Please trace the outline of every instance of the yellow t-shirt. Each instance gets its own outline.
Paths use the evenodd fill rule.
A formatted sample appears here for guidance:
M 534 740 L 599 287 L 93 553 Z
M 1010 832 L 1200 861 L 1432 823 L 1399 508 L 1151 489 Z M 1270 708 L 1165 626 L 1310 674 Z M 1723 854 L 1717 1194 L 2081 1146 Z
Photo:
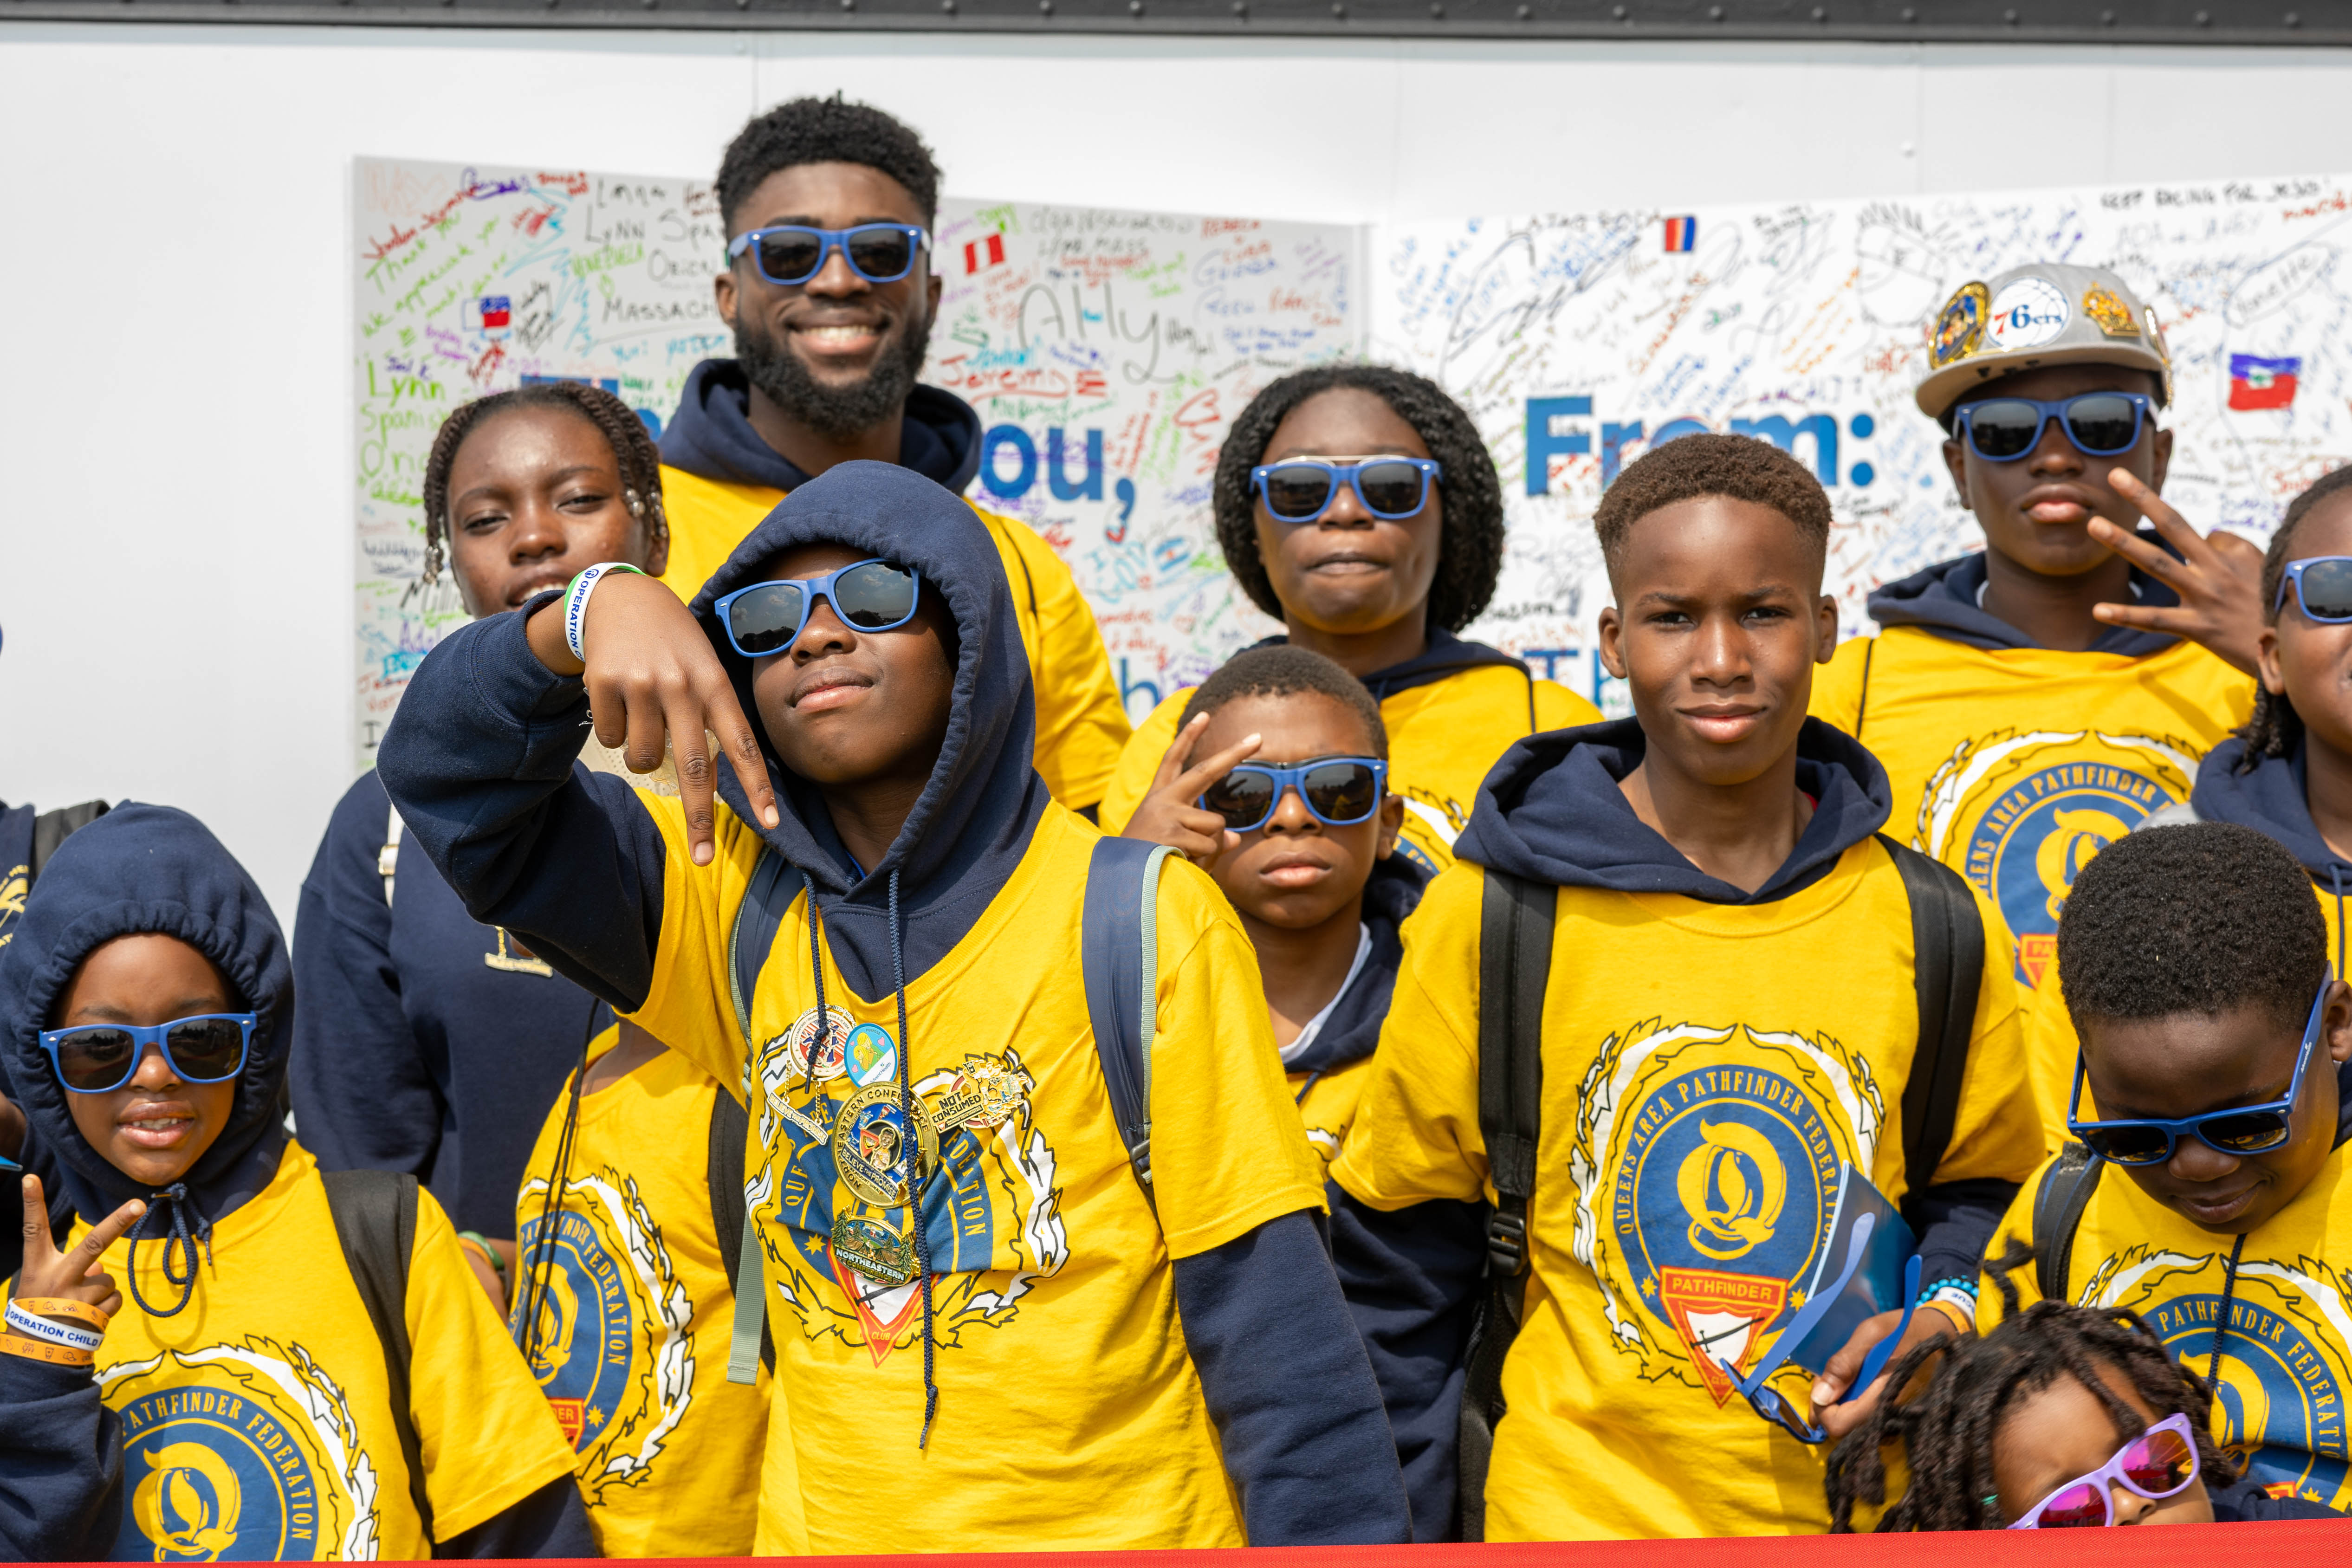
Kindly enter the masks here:
M 1016 870 L 955 947 L 906 987 L 911 1082 L 938 1156 L 920 1204 L 931 1258 L 938 1415 L 926 1449 L 916 1447 L 924 1411 L 923 1299 L 919 1284 L 883 1285 L 843 1258 L 913 1247 L 910 1228 L 866 1162 L 890 1163 L 898 1027 L 895 998 L 856 999 L 826 952 L 824 997 L 839 1013 L 829 1048 L 818 1040 L 806 899 L 793 901 L 752 989 L 753 1060 L 737 1035 L 727 978 L 731 927 L 761 849 L 758 836 L 721 806 L 711 865 L 692 866 L 677 802 L 639 795 L 669 847 L 654 979 L 637 1020 L 722 1081 L 756 1084 L 746 1190 L 760 1224 L 777 1366 L 760 1500 L 759 1554 L 1243 1545 L 1243 1521 L 1179 1322 L 1170 1260 L 1209 1251 L 1276 1216 L 1322 1207 L 1320 1172 L 1286 1094 L 1252 946 L 1209 877 L 1187 864 L 1169 864 L 1160 890 L 1157 1021 L 1150 1081 L 1155 1215 L 1133 1177 L 1099 1070 L 1081 979 L 1081 913 L 1094 830 L 1049 805 Z
M 995 542 L 1010 587 L 1035 696 L 1035 764 L 1055 799 L 1077 809 L 1097 804 L 1131 730 L 1097 626 L 1067 566 L 1041 537 L 1017 521 L 974 507 Z M 714 480 L 665 465 L 662 471 L 665 512 L 670 524 L 670 553 L 663 579 L 688 603 L 784 495 L 780 489 Z
M 2352 1506 L 2346 1413 L 2352 1390 L 2352 1194 L 2347 1148 L 2338 1147 L 2303 1192 L 2261 1228 L 2246 1235 L 2231 1288 L 2226 1276 L 2235 1236 L 2207 1231 L 2146 1194 L 2125 1171 L 2107 1168 L 2083 1215 L 2069 1258 L 2068 1287 L 2078 1305 L 2130 1309 L 2145 1318 L 2179 1364 L 2201 1377 L 2210 1371 L 2225 1289 L 2230 1307 L 2211 1425 L 2218 1445 L 2248 1460 L 2250 1476 L 2282 1495 L 2287 1491 L 2339 1510 Z M 2014 1240 L 2031 1244 L 2040 1173 L 2024 1185 L 1995 1234 L 1987 1262 L 1999 1258 Z M 2005 1308 L 1989 1273 L 1979 1293 L 1979 1327 L 1985 1331 L 2002 1320 Z M 2034 1267 L 2030 1261 L 2011 1273 L 2023 1308 L 2040 1298 Z
M 1861 740 L 1886 768 L 1894 796 L 1888 832 L 1958 870 L 1995 902 L 2010 936 L 2020 984 L 2037 988 L 2054 969 L 2057 918 L 2074 878 L 2096 852 L 2154 811 L 2187 799 L 2201 758 L 2252 712 L 2252 679 L 2187 640 L 2147 657 L 2032 649 L 1979 649 L 1914 626 L 1849 640 L 1815 680 L 1810 712 Z
M 2060 973 L 2054 963 L 2026 1009 L 2024 1028 L 2029 1068 L 2036 1102 L 2044 1124 L 2044 1152 L 2054 1154 L 2068 1139 L 2067 1119 L 2074 1073 L 2080 1052 L 2080 1040 L 2065 1004 Z M 2346 948 L 2345 910 L 2329 889 L 2314 883 L 2314 889 L 2327 933 L 2327 948 L 2334 972 L 2342 978 Z M 2082 1111 L 2086 1120 L 2095 1119 L 2096 1110 L 2086 1087 Z
M 434 1516 L 430 1540 L 416 1514 L 391 1408 L 383 1350 L 344 1261 L 314 1160 L 292 1142 L 265 1190 L 215 1224 L 187 1309 L 172 1318 L 150 1318 L 130 1300 L 107 1330 L 96 1366 L 105 1405 L 121 1418 L 124 1447 L 123 1511 L 114 1560 L 412 1560 L 431 1556 L 431 1545 L 484 1523 L 572 1470 L 570 1449 L 474 1276 L 440 1205 L 420 1191 L 404 1314 L 412 1349 L 410 1402 Z M 180 1291 L 163 1278 L 163 1247 L 140 1245 L 138 1279 L 148 1299 L 169 1303 Z M 104 1268 L 127 1285 L 129 1246 L 120 1241 L 104 1255 Z
M 727 1381 L 734 1299 L 715 1234 L 708 1177 L 709 1130 L 719 1083 L 678 1053 L 667 1051 L 581 1100 L 541 1310 L 541 1350 L 531 1366 L 576 1453 L 576 1474 L 601 1552 L 607 1557 L 747 1556 L 754 1542 L 756 1495 L 747 1483 L 761 1463 L 771 1393 L 763 1372 L 756 1387 Z M 522 1300 L 535 1258 L 569 1101 L 568 1081 L 535 1144 L 516 1204 L 520 1255 L 510 1325 L 520 1342 Z M 594 1058 L 612 1047 L 615 1032 L 608 1029 L 593 1048 Z
M 1507 1413 L 1496 1430 L 1486 1497 L 1488 1540 L 1772 1534 L 1827 1530 L 1822 1450 L 1803 1447 L 1756 1415 L 1698 1343 L 1749 1372 L 1793 1316 L 1828 1237 L 1843 1164 L 1852 1162 L 1895 1200 L 1918 1183 L 1904 1167 L 1902 1099 L 1917 1033 L 1910 919 L 1900 875 L 1878 843 L 1861 842 L 1812 885 L 1767 905 L 1715 905 L 1676 894 L 1560 889 L 1544 1016 L 1541 1130 L 1528 1223 L 1531 1264 L 1523 1323 L 1502 1373 Z M 1387 1211 L 1431 1200 L 1493 1201 L 1478 1115 L 1479 928 L 1484 870 L 1462 861 L 1436 879 L 1404 928 L 1405 956 L 1383 1036 L 1332 1178 L 1361 1202 Z M 2013 982 L 2002 965 L 1986 966 L 1954 1135 L 1933 1181 L 2022 1177 L 2039 1147 L 2021 1078 Z M 1774 1385 L 1801 1409 L 1811 1376 L 1790 1364 Z
M 1453 863 L 1452 845 L 1468 822 L 1479 785 L 1509 745 L 1531 733 L 1596 722 L 1601 716 L 1591 704 L 1565 688 L 1507 666 L 1488 664 L 1396 693 L 1380 703 L 1389 742 L 1389 789 L 1405 799 L 1407 812 L 1397 850 L 1433 873 Z M 1107 833 L 1122 832 L 1149 789 L 1164 754 L 1175 738 L 1192 688 L 1165 699 L 1136 731 L 1120 753 L 1101 803 L 1100 821 Z
M 1327 1168 L 1337 1156 L 1355 1116 L 1374 1058 L 1367 1057 L 1327 1072 L 1313 1074 L 1292 1072 L 1286 1077 L 1309 1142 Z

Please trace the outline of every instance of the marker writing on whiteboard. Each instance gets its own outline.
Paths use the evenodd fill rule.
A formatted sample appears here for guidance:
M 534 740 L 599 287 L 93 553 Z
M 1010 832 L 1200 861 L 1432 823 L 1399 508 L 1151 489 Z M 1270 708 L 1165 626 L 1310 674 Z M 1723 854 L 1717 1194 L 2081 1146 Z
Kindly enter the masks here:
M 1105 526 L 1105 536 L 1108 542 L 1115 544 L 1123 542 L 1128 531 L 1129 522 L 1136 504 L 1136 489 L 1132 478 L 1121 477 L 1116 481 L 1115 493 L 1119 504 L 1119 513 L 1117 522 Z

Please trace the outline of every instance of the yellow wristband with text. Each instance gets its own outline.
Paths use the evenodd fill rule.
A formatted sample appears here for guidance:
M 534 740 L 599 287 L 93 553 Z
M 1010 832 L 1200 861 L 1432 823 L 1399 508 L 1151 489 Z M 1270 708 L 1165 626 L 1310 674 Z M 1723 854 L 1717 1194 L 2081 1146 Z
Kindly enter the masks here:
M 94 1354 L 88 1351 L 47 1343 L 8 1333 L 0 1335 L 0 1352 L 60 1365 L 87 1368 L 94 1365 Z

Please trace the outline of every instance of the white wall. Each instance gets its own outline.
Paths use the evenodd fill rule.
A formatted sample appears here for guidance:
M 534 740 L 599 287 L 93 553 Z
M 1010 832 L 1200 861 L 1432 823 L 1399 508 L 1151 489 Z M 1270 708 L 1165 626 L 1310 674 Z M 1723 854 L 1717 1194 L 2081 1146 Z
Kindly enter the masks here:
M 0 799 L 57 805 L 100 794 L 183 804 L 214 825 L 288 918 L 329 807 L 349 780 L 352 527 L 348 234 L 350 159 L 362 153 L 700 174 L 747 114 L 784 97 L 838 89 L 900 113 L 930 137 L 958 193 L 1351 222 L 1453 214 L 1802 198 L 2352 170 L 2352 52 L 1864 47 L 1316 43 L 789 35 L 681 36 L 0 25 L 0 188 L 13 204 L 0 258 Z

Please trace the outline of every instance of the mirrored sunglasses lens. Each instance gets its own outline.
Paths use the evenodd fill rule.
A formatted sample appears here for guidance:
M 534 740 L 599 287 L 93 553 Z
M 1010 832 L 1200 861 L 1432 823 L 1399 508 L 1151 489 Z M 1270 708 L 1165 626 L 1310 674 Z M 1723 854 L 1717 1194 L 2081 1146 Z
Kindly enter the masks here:
M 803 590 L 796 584 L 773 584 L 761 585 L 731 601 L 729 610 L 729 631 L 741 651 L 755 657 L 774 653 L 788 646 L 800 627 Z
M 892 281 L 911 269 L 914 258 L 912 240 L 903 231 L 881 230 L 854 236 L 847 243 L 852 267 L 871 280 Z
M 913 575 L 904 569 L 880 563 L 869 563 L 852 569 L 834 583 L 835 609 L 847 625 L 864 630 L 887 629 L 911 617 L 917 588 Z
M 2067 408 L 2066 422 L 2069 435 L 2074 445 L 2084 452 L 2101 455 L 2117 454 L 2129 448 L 2137 438 L 2137 416 L 2134 405 L 2127 398 L 2102 394 L 2075 399 Z
M 218 1079 L 233 1075 L 239 1067 L 243 1051 L 243 1030 L 236 1020 L 216 1018 L 194 1020 L 175 1025 L 167 1032 L 166 1039 L 173 1065 L 183 1079 Z
M 797 282 L 805 280 L 818 269 L 824 250 L 822 239 L 814 234 L 789 233 L 762 237 L 758 245 L 759 268 L 764 277 L 774 282 Z
M 2299 579 L 2299 592 L 2305 614 L 2313 619 L 2333 621 L 2352 620 L 2352 561 L 2337 560 L 2316 561 L 2305 568 Z
M 2103 1158 L 2115 1163 L 2126 1165 L 2157 1163 L 2169 1157 L 2170 1143 L 2161 1128 L 2126 1126 L 2101 1130 L 2084 1134 L 2084 1142 Z
M 2129 1445 L 2121 1458 L 2120 1466 L 2129 1485 L 2151 1498 L 2164 1497 L 2186 1488 L 2194 1474 L 2194 1449 L 2179 1433 L 2171 1431 L 2149 1431 Z
M 1407 516 L 1421 510 L 1422 473 L 1412 465 L 1400 461 L 1364 464 L 1357 481 L 1369 510 L 1390 516 Z
M 1994 459 L 2011 458 L 2024 454 L 2033 445 L 2040 425 L 2040 410 L 2032 403 L 2012 399 L 1994 399 L 1969 406 L 1969 426 L 1973 445 L 1980 455 Z
M 1336 478 L 1329 469 L 1304 464 L 1274 468 L 1265 476 L 1264 489 L 1267 509 L 1274 517 L 1294 521 L 1309 521 L 1321 513 L 1331 496 Z
M 2105 1526 L 2108 1517 L 2106 1498 L 2103 1488 L 2087 1484 L 2077 1484 L 2064 1489 L 2043 1505 L 2035 1521 L 2041 1529 L 2097 1528 Z
M 2234 1153 L 2253 1153 L 2274 1148 L 2286 1142 L 2289 1130 L 2286 1117 L 2273 1111 L 2258 1111 L 2210 1120 L 2200 1124 L 2201 1135 L 2219 1149 Z
M 1206 808 L 1220 815 L 1234 831 L 1247 831 L 1267 817 L 1274 793 L 1273 780 L 1261 773 L 1235 772 L 1210 785 L 1202 797 Z
M 57 1057 L 60 1078 L 69 1089 L 110 1089 L 129 1075 L 137 1047 L 129 1033 L 119 1029 L 99 1027 L 79 1030 L 58 1042 Z
M 1362 821 L 1372 814 L 1378 804 L 1373 771 L 1363 763 L 1336 763 L 1316 766 L 1304 776 L 1304 794 L 1318 816 L 1333 825 L 1347 825 Z

